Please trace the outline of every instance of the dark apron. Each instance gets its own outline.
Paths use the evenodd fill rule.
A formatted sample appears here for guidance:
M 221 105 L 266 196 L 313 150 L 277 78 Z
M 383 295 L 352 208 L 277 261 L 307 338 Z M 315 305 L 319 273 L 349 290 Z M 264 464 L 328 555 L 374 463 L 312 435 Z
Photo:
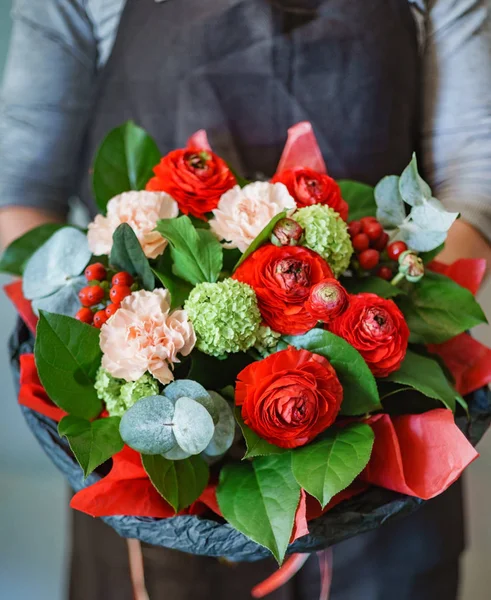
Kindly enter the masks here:
M 81 197 L 94 212 L 87 172 L 97 147 L 109 130 L 132 118 L 156 138 L 162 154 L 182 145 L 195 130 L 206 128 L 213 149 L 247 177 L 274 174 L 290 125 L 303 120 L 311 121 L 330 174 L 336 178 L 351 178 L 373 184 L 386 174 L 401 173 L 418 144 L 420 87 L 418 46 L 415 26 L 407 0 L 168 0 L 157 4 L 154 0 L 128 0 L 110 59 L 102 74 L 100 88 L 82 159 Z M 456 593 L 459 555 L 463 547 L 462 514 L 460 486 L 455 487 L 411 516 L 336 546 L 332 600 L 454 600 Z M 243 600 L 250 598 L 250 588 L 275 570 L 273 561 L 227 566 L 211 558 L 189 556 L 165 549 L 144 546 L 145 571 L 150 600 Z M 70 600 L 124 600 L 132 598 L 125 542 L 101 522 L 75 512 Z M 311 560 L 294 580 L 269 597 L 273 600 L 314 600 L 320 591 L 316 562 Z

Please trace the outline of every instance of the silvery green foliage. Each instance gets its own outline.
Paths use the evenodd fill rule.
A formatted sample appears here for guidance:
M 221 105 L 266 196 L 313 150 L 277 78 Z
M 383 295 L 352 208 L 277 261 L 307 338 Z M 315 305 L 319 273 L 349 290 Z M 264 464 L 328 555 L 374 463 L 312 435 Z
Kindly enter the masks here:
M 79 307 L 78 293 L 85 284 L 85 280 L 81 274 L 91 257 L 86 235 L 76 228 L 70 227 L 63 227 L 52 235 L 30 258 L 25 268 L 23 278 L 23 292 L 25 297 L 31 301 L 35 312 L 42 310 L 69 316 L 73 316 Z
M 161 454 L 169 460 L 181 460 L 202 453 L 208 456 L 219 456 L 227 451 L 233 442 L 235 431 L 235 420 L 229 403 L 216 392 L 209 391 L 193 380 L 177 380 L 166 386 L 162 396 L 149 396 L 138 401 L 123 415 L 120 426 L 120 432 L 123 439 L 129 446 L 143 454 Z
M 420 252 L 425 252 L 435 249 L 445 241 L 449 229 L 459 214 L 446 211 L 440 201 L 433 197 L 429 185 L 419 176 L 416 157 L 414 154 L 411 162 L 400 177 L 392 176 L 383 178 L 375 188 L 375 198 L 377 205 L 377 218 L 385 228 L 393 233 L 392 239 L 404 240 L 411 249 Z M 406 204 L 411 207 L 406 216 Z

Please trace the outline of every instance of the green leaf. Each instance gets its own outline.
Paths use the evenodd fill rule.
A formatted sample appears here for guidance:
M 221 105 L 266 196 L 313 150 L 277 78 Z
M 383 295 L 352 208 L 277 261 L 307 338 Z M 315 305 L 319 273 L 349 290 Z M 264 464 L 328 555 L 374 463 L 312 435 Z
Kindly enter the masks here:
M 191 284 L 177 276 L 172 271 L 172 260 L 170 251 L 165 251 L 158 259 L 155 269 L 152 269 L 155 276 L 169 292 L 171 296 L 171 309 L 182 307 L 189 294 L 193 288 Z
M 231 172 L 235 178 L 238 186 L 242 188 L 251 183 L 250 181 L 243 177 L 229 164 L 227 164 L 228 167 Z
M 422 280 L 412 286 L 408 295 L 399 297 L 398 303 L 405 317 L 411 332 L 410 341 L 414 343 L 442 343 L 479 324 L 487 322 L 484 314 L 481 308 L 470 291 L 462 287 L 447 277 L 427 270 Z
M 246 454 L 244 455 L 243 459 L 284 453 L 288 450 L 274 445 L 261 438 L 261 437 L 246 425 L 243 420 L 240 407 L 235 407 L 235 416 L 236 420 L 239 425 L 245 440 L 247 448 Z
M 152 175 L 153 168 L 160 160 L 161 154 L 154 140 L 141 128 L 132 121 L 128 121 L 108 134 L 98 149 L 94 162 L 93 189 L 97 204 L 101 212 L 105 213 L 108 201 L 115 196 L 129 190 L 142 190 Z
M 47 223 L 32 229 L 20 237 L 14 240 L 5 250 L 0 260 L 0 272 L 15 275 L 22 276 L 26 264 L 29 259 L 39 247 L 43 245 L 51 236 L 54 233 L 65 225 L 58 223 Z
M 149 262 L 142 249 L 139 241 L 131 227 L 126 223 L 122 223 L 115 231 L 113 235 L 113 245 L 111 250 L 110 261 L 111 265 L 120 269 L 128 272 L 132 275 L 140 278 L 145 289 L 152 291 L 155 285 L 154 275 L 150 266 Z
M 276 224 L 282 219 L 286 217 L 287 213 L 288 212 L 284 211 L 273 217 L 270 221 L 257 236 L 251 243 L 241 257 L 235 266 L 234 271 L 254 252 L 262 245 L 269 242 L 271 235 Z
M 169 504 L 178 512 L 186 508 L 199 498 L 208 483 L 209 473 L 208 467 L 200 456 L 194 456 L 181 460 L 171 461 L 159 455 L 142 455 L 142 464 L 154 487 Z
M 99 330 L 70 317 L 41 311 L 36 333 L 35 352 L 36 364 L 41 382 L 51 400 L 58 406 L 72 415 L 87 419 L 95 418 L 103 408 L 94 388 L 95 376 L 101 362 L 101 353 L 99 345 Z
M 85 419 L 73 416 L 65 416 L 60 422 L 58 428 L 59 435 L 66 437 L 73 453 L 83 471 L 85 477 L 114 455 L 123 449 L 124 443 L 119 433 L 120 417 L 111 417 L 99 419 L 91 422 Z
M 326 506 L 335 495 L 349 486 L 365 467 L 370 459 L 374 438 L 374 433 L 368 424 L 358 423 L 342 428 L 330 428 L 323 439 L 304 447 L 295 449 L 292 453 L 292 467 L 293 473 L 299 485 L 318 500 L 322 507 Z
M 416 154 L 413 153 L 411 162 L 409 164 L 405 169 L 399 179 L 399 191 L 404 201 L 411 206 L 415 206 L 423 204 L 427 200 L 431 199 L 432 193 L 430 188 L 427 183 L 423 180 L 419 174 Z
M 292 474 L 290 453 L 280 455 L 258 458 L 251 462 L 235 463 L 225 465 L 220 474 L 220 481 L 217 491 L 217 498 L 220 509 L 225 519 L 235 528 L 257 543 L 269 549 L 273 554 L 278 562 L 282 563 L 292 533 L 295 515 L 300 499 L 300 488 Z
M 359 415 L 375 411 L 382 408 L 375 379 L 364 360 L 357 350 L 343 339 L 330 332 L 320 329 L 314 329 L 301 336 L 284 336 L 283 339 L 289 344 L 297 348 L 302 348 L 327 358 L 334 368 L 343 387 L 344 395 L 340 413 L 344 415 Z
M 431 251 L 425 252 L 420 253 L 419 256 L 423 261 L 424 264 L 427 264 L 431 262 L 444 248 L 444 244 L 442 243 L 441 245 Z
M 219 389 L 228 385 L 235 385 L 236 377 L 243 369 L 254 361 L 252 357 L 245 353 L 241 352 L 228 355 L 225 359 L 221 360 L 194 349 L 190 356 L 191 360 L 191 366 L 188 374 L 188 378 L 198 382 L 207 389 Z
M 344 287 L 348 290 L 350 294 L 368 293 L 372 293 L 384 298 L 391 298 L 405 293 L 402 289 L 394 285 L 393 285 L 379 277 L 371 276 L 360 278 L 343 278 L 342 282 Z
M 409 349 L 399 370 L 390 374 L 390 375 L 382 381 L 389 381 L 405 385 L 410 386 L 428 397 L 434 399 L 439 400 L 450 410 L 455 411 L 456 407 L 456 401 L 460 403 L 461 397 L 459 393 L 455 390 L 447 379 L 440 365 L 433 359 L 417 354 Z
M 341 189 L 342 198 L 349 204 L 349 221 L 358 220 L 366 216 L 376 216 L 377 206 L 375 200 L 373 187 L 359 182 L 348 180 L 340 180 L 338 183 Z
M 183 216 L 172 219 L 159 220 L 157 224 L 157 231 L 169 241 L 174 273 L 179 277 L 194 285 L 204 282 L 216 282 L 223 265 L 223 252 L 220 244 L 211 231 L 204 229 L 196 230 L 188 216 Z
M 235 436 L 236 424 L 232 410 L 230 405 L 225 398 L 216 392 L 211 390 L 209 393 L 213 400 L 218 411 L 218 420 L 215 426 L 213 437 L 204 452 L 208 456 L 219 456 L 224 454 L 232 445 Z
M 377 206 L 377 218 L 384 227 L 392 228 L 396 228 L 403 222 L 406 217 L 406 213 L 404 203 L 399 191 L 399 176 L 392 175 L 383 178 L 377 185 L 374 193 Z

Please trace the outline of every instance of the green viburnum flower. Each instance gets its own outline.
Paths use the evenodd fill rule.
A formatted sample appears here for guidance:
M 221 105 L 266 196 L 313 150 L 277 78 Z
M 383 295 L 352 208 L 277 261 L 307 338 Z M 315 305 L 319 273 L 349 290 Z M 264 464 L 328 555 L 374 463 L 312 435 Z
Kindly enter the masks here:
M 271 329 L 269 326 L 261 325 L 259 328 L 255 345 L 255 349 L 263 355 L 269 355 L 269 351 L 277 346 L 278 342 L 281 337 L 281 333 L 279 333 Z
M 304 229 L 304 240 L 303 245 L 320 254 L 328 263 L 337 278 L 348 268 L 353 250 L 346 223 L 341 218 L 338 213 L 326 205 L 317 204 L 302 208 L 295 212 L 293 217 Z
M 110 416 L 121 416 L 140 399 L 145 397 L 159 394 L 159 385 L 157 380 L 148 373 L 146 373 L 136 381 L 132 382 L 127 382 L 122 379 L 115 378 L 107 371 L 101 367 L 98 371 L 96 378 L 95 387 L 98 396 L 105 404 Z
M 196 347 L 203 352 L 212 356 L 221 357 L 227 354 L 246 350 L 255 344 L 261 318 L 254 290 L 247 284 L 231 279 L 226 279 L 217 283 L 200 283 L 191 292 L 184 307 L 197 335 L 197 342 Z

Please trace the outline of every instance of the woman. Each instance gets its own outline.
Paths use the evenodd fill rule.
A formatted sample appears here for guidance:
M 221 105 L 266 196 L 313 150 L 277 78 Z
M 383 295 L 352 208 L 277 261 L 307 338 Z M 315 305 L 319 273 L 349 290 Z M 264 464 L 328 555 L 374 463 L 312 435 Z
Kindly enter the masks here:
M 388 173 L 400 173 L 417 149 L 436 196 L 463 216 L 452 228 L 442 261 L 474 256 L 491 258 L 491 54 L 490 21 L 486 0 L 168 0 L 159 3 L 153 0 L 17 0 L 14 9 L 14 29 L 4 88 L 0 143 L 0 233 L 5 244 L 39 223 L 66 218 L 69 197 L 79 195 L 91 212 L 95 210 L 89 184 L 89 169 L 96 147 L 108 131 L 131 117 L 155 137 L 163 154 L 182 145 L 194 130 L 206 128 L 213 148 L 245 176 L 273 175 L 289 126 L 298 121 L 311 120 L 331 176 L 374 183 Z M 334 552 L 333 600 L 453 599 L 457 597 L 458 563 L 463 544 L 461 495 L 459 484 L 409 517 L 339 545 Z M 252 585 L 275 569 L 271 562 L 230 567 L 208 558 L 190 557 L 163 549 L 144 547 L 145 570 L 150 597 L 175 599 L 248 598 Z M 131 598 L 125 543 L 100 522 L 75 514 L 71 599 Z M 319 586 L 314 562 L 294 581 L 270 597 L 300 600 L 314 598 Z

